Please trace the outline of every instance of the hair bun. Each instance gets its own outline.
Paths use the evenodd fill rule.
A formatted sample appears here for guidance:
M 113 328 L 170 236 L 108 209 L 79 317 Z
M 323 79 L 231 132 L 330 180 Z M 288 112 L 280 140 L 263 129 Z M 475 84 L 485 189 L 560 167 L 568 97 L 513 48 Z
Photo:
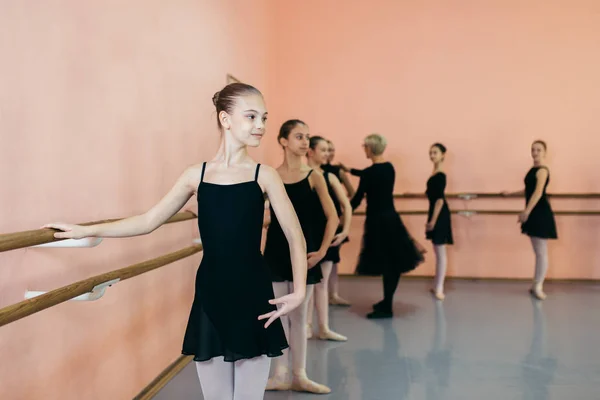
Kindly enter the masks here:
M 220 91 L 217 91 L 214 95 L 212 99 L 214 105 L 216 108 L 219 99 Z

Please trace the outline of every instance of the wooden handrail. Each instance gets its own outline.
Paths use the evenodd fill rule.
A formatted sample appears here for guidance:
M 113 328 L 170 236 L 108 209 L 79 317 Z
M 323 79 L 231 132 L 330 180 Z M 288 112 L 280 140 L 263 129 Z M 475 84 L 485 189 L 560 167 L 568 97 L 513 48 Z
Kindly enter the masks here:
M 479 193 L 463 192 L 461 193 L 450 193 L 446 194 L 446 198 L 456 199 L 459 198 L 464 198 L 468 196 L 475 198 L 522 198 L 525 196 L 519 195 L 504 195 L 500 193 Z M 600 199 L 600 193 L 548 193 L 548 196 L 553 198 L 570 199 Z M 402 194 L 394 194 L 394 198 L 399 199 L 417 199 L 426 198 L 425 193 L 404 193 Z
M 58 239 L 54 238 L 54 234 L 56 231 L 52 229 L 38 229 L 33 230 L 4 234 L 0 234 L 0 252 L 12 250 L 53 242 L 60 241 L 66 239 Z M 185 211 L 175 215 L 164 223 L 173 223 L 194 219 L 198 217 L 192 211 Z M 81 225 L 87 226 L 96 224 L 112 222 L 121 220 L 121 218 L 82 223 Z
M 519 215 L 523 210 L 470 210 L 466 209 L 464 210 L 451 210 L 452 214 L 497 215 Z M 554 211 L 554 215 L 571 216 L 595 216 L 600 215 L 600 211 L 590 210 L 583 210 L 579 211 Z M 404 215 L 428 215 L 428 210 L 400 210 L 397 214 Z M 354 216 L 364 216 L 367 214 L 363 211 L 358 211 L 353 213 Z
M 43 294 L 0 309 L 0 327 L 48 308 L 67 301 L 82 294 L 91 292 L 95 286 L 118 278 L 122 281 L 150 271 L 199 252 L 203 249 L 202 245 L 193 245 L 165 255 L 120 269 L 109 272 L 79 281 Z
M 181 355 L 163 371 L 149 384 L 137 395 L 132 400 L 150 400 L 173 378 L 187 365 L 193 360 L 193 356 L 187 356 Z

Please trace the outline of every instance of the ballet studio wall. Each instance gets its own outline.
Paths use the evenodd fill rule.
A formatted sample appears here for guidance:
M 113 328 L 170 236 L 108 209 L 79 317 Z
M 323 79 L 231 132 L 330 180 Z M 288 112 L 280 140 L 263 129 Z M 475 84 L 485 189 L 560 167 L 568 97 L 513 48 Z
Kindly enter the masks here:
M 131 0 L 109 1 L 47 0 L 40 2 L 0 1 L 0 232 L 5 233 L 34 229 L 53 221 L 81 222 L 126 216 L 145 211 L 168 191 L 179 175 L 189 165 L 213 156 L 219 141 L 212 95 L 227 83 L 226 73 L 244 76 L 266 92 L 267 1 L 252 0 L 252 7 L 240 7 L 240 1 L 163 1 Z M 67 302 L 0 328 L 0 399 L 20 400 L 45 399 L 130 399 L 179 356 L 193 291 L 195 273 L 201 258 L 200 254 L 110 287 L 102 299 L 94 302 Z M 165 226 L 149 235 L 130 239 L 106 239 L 98 247 L 89 249 L 23 249 L 0 254 L 0 308 L 22 301 L 25 290 L 49 290 L 190 246 L 198 234 L 195 220 Z M 260 160 L 264 149 L 253 152 Z M 186 208 L 195 209 L 193 199 Z
M 538 138 L 548 141 L 548 164 L 551 170 L 550 192 L 600 192 L 600 111 L 600 2 L 589 0 L 518 1 L 514 0 L 431 2 L 397 1 L 331 1 L 309 0 L 301 2 L 277 2 L 275 28 L 271 82 L 271 136 L 283 118 L 299 117 L 308 123 L 312 132 L 334 140 L 337 149 L 337 160 L 355 168 L 368 166 L 361 146 L 363 138 L 374 131 L 387 137 L 389 144 L 385 155 L 393 162 L 397 172 L 396 193 L 423 192 L 432 167 L 428 157 L 429 145 L 438 141 L 447 146 L 448 192 L 496 192 L 522 189 L 524 176 L 531 165 L 530 143 Z M 521 235 L 516 216 L 452 216 L 456 243 L 449 251 L 449 276 L 483 278 L 531 278 L 535 262 L 528 237 Z M 600 216 L 558 216 L 559 241 L 551 241 L 549 279 L 600 279 Z M 354 216 L 350 243 L 343 247 L 341 272 L 353 273 L 361 239 L 363 218 Z M 523 209 L 525 200 L 451 200 L 451 209 Z M 556 200 L 551 200 L 555 210 L 600 210 L 600 200 Z M 425 243 L 425 216 L 404 216 L 404 221 L 416 238 Z M 426 200 L 397 200 L 398 210 L 427 210 Z M 411 274 L 431 277 L 435 260 L 429 243 L 428 261 Z M 277 148 L 269 152 L 276 164 L 282 157 Z

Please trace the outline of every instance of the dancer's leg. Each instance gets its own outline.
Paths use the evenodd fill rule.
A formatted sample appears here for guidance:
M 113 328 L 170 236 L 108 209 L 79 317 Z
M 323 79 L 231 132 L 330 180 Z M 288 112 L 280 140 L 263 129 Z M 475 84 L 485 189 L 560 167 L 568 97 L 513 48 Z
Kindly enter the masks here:
M 446 245 L 434 245 L 434 250 L 436 257 L 436 272 L 435 274 L 433 292 L 435 297 L 439 300 L 443 300 L 445 296 L 444 293 L 444 285 L 446 273 L 447 265 L 447 260 Z
M 326 386 L 312 381 L 307 377 L 306 370 L 307 343 L 306 328 L 306 322 L 308 299 L 313 290 L 313 285 L 307 285 L 307 295 L 303 303 L 289 314 L 290 322 L 290 347 L 292 359 L 292 390 L 306 392 L 324 394 L 332 391 Z
M 271 360 L 268 356 L 262 356 L 245 360 L 240 360 L 235 362 L 234 371 L 234 385 L 233 400 L 262 400 L 264 397 L 265 388 L 268 378 Z
M 329 280 L 328 291 L 329 289 L 329 300 L 330 304 L 335 305 L 346 306 L 350 306 L 350 303 L 339 295 L 339 282 L 338 271 L 339 263 L 332 264 L 333 265 Z
M 331 261 L 326 261 L 321 264 L 323 277 L 321 281 L 315 285 L 313 298 L 316 305 L 319 325 L 319 338 L 323 340 L 346 341 L 346 337 L 330 330 L 329 325 L 329 316 L 328 289 L 329 279 L 333 264 Z M 309 308 L 309 315 L 313 315 L 311 311 Z
M 272 360 L 273 368 L 273 376 L 267 381 L 266 390 L 289 390 L 291 386 L 291 376 L 289 375 L 290 355 L 291 351 L 290 348 L 283 350 L 283 355 L 275 358 Z M 289 294 L 292 290 L 292 282 L 273 282 L 273 290 L 276 298 Z M 281 320 L 288 343 L 290 340 L 290 319 L 288 315 L 283 315 Z
M 313 292 L 309 299 L 308 298 L 307 315 L 307 339 L 311 339 L 313 335 L 313 329 L 312 325 L 313 319 L 313 311 L 315 307 L 315 295 L 314 290 Z
M 234 399 L 234 364 L 231 362 L 225 362 L 223 357 L 217 357 L 210 360 L 201 362 L 196 362 L 196 368 L 202 390 L 203 396 L 205 400 L 221 400 Z
M 547 239 L 545 239 L 534 237 L 530 237 L 536 260 L 535 265 L 534 285 L 531 291 L 532 295 L 541 300 L 545 299 L 546 295 L 543 290 L 543 286 L 548 268 L 548 260 Z

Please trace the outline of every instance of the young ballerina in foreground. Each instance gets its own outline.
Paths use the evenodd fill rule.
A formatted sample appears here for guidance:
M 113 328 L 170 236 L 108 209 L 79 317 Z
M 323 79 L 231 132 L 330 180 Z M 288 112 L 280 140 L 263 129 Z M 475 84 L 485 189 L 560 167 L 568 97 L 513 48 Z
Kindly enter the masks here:
M 282 356 L 282 350 L 288 347 L 280 317 L 291 312 L 304 302 L 306 290 L 305 284 L 307 267 L 306 246 L 299 222 L 279 176 L 272 168 L 258 164 L 248 155 L 247 147 L 258 147 L 264 134 L 267 113 L 262 94 L 252 86 L 234 82 L 213 96 L 213 102 L 216 108 L 221 139 L 220 147 L 212 161 L 191 166 L 185 170 L 168 194 L 147 212 L 115 222 L 89 226 L 55 223 L 44 226 L 62 231 L 54 234 L 58 238 L 110 237 L 127 237 L 151 233 L 181 209 L 192 195 L 196 195 L 198 203 L 198 224 L 205 253 L 196 276 L 195 295 L 183 343 L 182 354 L 193 355 L 205 400 L 258 400 L 263 398 L 270 367 L 271 357 Z M 274 299 L 269 273 L 265 267 L 260 248 L 264 208 L 264 192 L 268 195 L 273 210 L 285 234 L 293 272 L 293 286 L 286 294 Z

